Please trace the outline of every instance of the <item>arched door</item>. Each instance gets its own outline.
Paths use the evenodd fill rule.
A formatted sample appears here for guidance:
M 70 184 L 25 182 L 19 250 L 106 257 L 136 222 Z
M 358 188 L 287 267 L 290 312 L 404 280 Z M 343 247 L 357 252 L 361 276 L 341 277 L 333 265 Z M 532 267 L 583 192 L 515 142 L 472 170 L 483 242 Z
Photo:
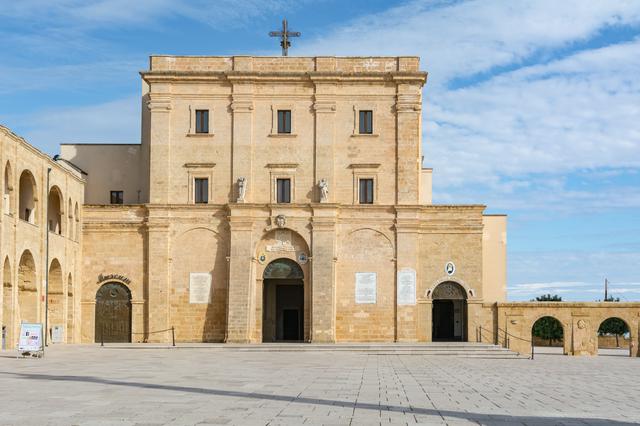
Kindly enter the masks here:
M 125 285 L 114 282 L 110 282 L 101 286 L 96 295 L 95 322 L 95 342 L 131 342 L 131 294 L 129 290 Z
M 466 341 L 467 303 L 465 289 L 457 283 L 449 281 L 440 284 L 434 289 L 432 297 L 433 301 L 432 320 L 432 341 Z
M 304 337 L 304 276 L 301 268 L 294 260 L 282 258 L 273 261 L 265 268 L 263 276 L 263 342 L 286 341 L 302 341 Z

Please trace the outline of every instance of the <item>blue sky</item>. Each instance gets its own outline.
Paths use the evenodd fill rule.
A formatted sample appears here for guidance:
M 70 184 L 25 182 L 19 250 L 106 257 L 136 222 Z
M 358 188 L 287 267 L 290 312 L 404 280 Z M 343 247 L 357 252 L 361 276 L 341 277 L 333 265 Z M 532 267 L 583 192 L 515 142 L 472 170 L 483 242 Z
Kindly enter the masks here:
M 292 55 L 419 55 L 430 76 L 425 92 L 424 125 L 425 166 L 434 167 L 434 203 L 486 203 L 490 213 L 509 213 L 509 299 L 527 300 L 544 293 L 560 294 L 565 300 L 595 300 L 602 297 L 602 281 L 608 277 L 612 294 L 624 300 L 640 300 L 640 1 L 603 0 L 469 1 L 426 1 L 184 0 L 0 0 L 0 48 L 4 55 L 0 67 L 0 121 L 49 154 L 55 154 L 62 142 L 139 142 L 139 71 L 146 68 L 149 54 L 279 54 L 278 42 L 266 36 L 286 14 L 292 29 L 304 32 L 302 39 L 294 41 Z

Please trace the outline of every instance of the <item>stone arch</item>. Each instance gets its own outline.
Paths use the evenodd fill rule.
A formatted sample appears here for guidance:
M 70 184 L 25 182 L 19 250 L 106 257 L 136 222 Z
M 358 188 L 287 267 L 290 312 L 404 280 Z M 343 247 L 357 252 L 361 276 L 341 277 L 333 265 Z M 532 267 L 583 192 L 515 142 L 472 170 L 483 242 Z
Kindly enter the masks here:
M 49 231 L 62 236 L 63 228 L 64 199 L 60 188 L 54 184 L 49 191 L 47 202 L 47 224 Z
M 66 300 L 67 298 L 66 307 L 67 311 L 66 326 L 66 343 L 73 343 L 74 320 L 75 316 L 74 297 L 74 290 L 72 274 L 69 272 L 67 280 L 67 289 Z
M 54 258 L 51 262 L 49 267 L 48 284 L 48 326 L 50 331 L 55 326 L 60 326 L 64 327 L 65 322 L 64 313 L 64 305 L 65 299 L 63 291 L 63 276 L 62 267 L 58 259 Z
M 101 285 L 96 294 L 95 317 L 95 342 L 131 342 L 132 320 L 132 313 L 131 292 L 128 286 L 120 282 L 113 281 L 109 281 Z
M 455 280 L 446 280 L 436 285 L 432 291 L 429 291 L 429 297 L 432 301 L 432 340 L 455 341 L 466 341 L 468 332 L 468 311 L 467 300 L 469 296 L 468 290 Z
M 172 285 L 172 292 L 170 296 L 170 307 L 171 323 L 176 326 L 175 332 L 177 341 L 192 341 L 219 342 L 224 340 L 226 327 L 228 287 L 228 240 L 215 230 L 208 227 L 199 226 L 182 230 L 173 237 L 172 242 L 171 261 L 170 265 Z M 211 281 L 209 300 L 193 299 L 197 294 L 191 294 L 191 281 L 202 279 L 203 274 L 209 274 Z M 191 317 L 197 320 L 186 322 L 182 319 L 186 317 Z M 198 248 L 195 256 L 193 248 Z
M 19 182 L 19 218 L 33 224 L 37 224 L 37 208 L 38 202 L 36 181 L 32 173 L 28 170 L 24 170 L 21 174 Z
M 38 288 L 36 278 L 37 276 L 35 262 L 33 256 L 29 250 L 25 250 L 21 255 L 18 270 L 18 289 L 17 318 L 18 322 L 37 322 L 39 317 L 38 312 L 39 303 L 38 302 Z
M 5 343 L 10 344 L 13 340 L 13 328 L 14 324 L 13 311 L 13 279 L 9 257 L 6 255 L 3 267 L 3 306 L 2 325 L 3 336 L 6 338 Z
M 254 269 L 256 284 L 256 292 L 257 298 L 255 312 L 255 326 L 252 332 L 252 339 L 257 342 L 266 341 L 271 341 L 276 338 L 276 334 L 266 336 L 265 331 L 276 333 L 273 328 L 266 329 L 266 320 L 275 320 L 273 316 L 265 317 L 270 312 L 275 312 L 275 305 L 271 306 L 277 295 L 274 281 L 265 282 L 264 277 L 265 270 L 274 261 L 284 259 L 297 264 L 303 273 L 302 285 L 303 311 L 301 320 L 303 340 L 309 341 L 311 337 L 311 268 L 309 259 L 311 254 L 309 246 L 305 238 L 295 230 L 287 227 L 267 230 L 256 244 Z
M 623 349 L 619 353 L 611 352 L 614 354 L 628 356 L 629 352 L 630 343 L 634 341 L 635 336 L 631 324 L 633 323 L 623 317 L 625 316 L 614 315 L 601 318 L 597 321 L 598 326 L 596 333 L 597 353 L 600 354 L 600 349 Z
M 11 166 L 10 161 L 7 161 L 5 167 L 4 176 L 3 209 L 4 214 L 12 214 L 14 209 L 13 206 L 13 175 Z
M 442 278 L 437 281 L 429 288 L 425 291 L 424 296 L 427 299 L 433 299 L 433 293 L 436 288 L 442 284 L 447 283 L 452 283 L 456 284 L 462 288 L 462 290 L 465 294 L 465 299 L 473 298 L 477 296 L 476 295 L 474 289 L 469 286 L 466 282 L 462 280 L 457 278 L 448 277 L 446 278 Z
M 368 227 L 359 227 L 355 230 L 337 233 L 341 236 L 338 243 L 336 270 L 336 316 L 349 319 L 336 322 L 336 341 L 393 341 L 395 337 L 395 324 L 393 318 L 396 302 L 395 248 L 391 239 L 382 231 Z M 375 279 L 375 295 L 368 298 L 364 304 L 362 298 L 356 299 L 357 280 L 371 282 Z M 373 330 L 371 324 L 377 324 Z
M 75 203 L 74 212 L 74 217 L 75 223 L 74 230 L 75 240 L 79 242 L 81 229 L 80 228 L 80 213 L 79 208 L 77 200 Z
M 530 332 L 531 340 L 533 346 L 545 346 L 553 348 L 559 348 L 558 352 L 567 353 L 566 347 L 570 340 L 570 336 L 567 332 L 567 325 L 557 317 L 554 313 L 549 312 L 545 312 L 535 316 L 532 321 L 529 328 Z

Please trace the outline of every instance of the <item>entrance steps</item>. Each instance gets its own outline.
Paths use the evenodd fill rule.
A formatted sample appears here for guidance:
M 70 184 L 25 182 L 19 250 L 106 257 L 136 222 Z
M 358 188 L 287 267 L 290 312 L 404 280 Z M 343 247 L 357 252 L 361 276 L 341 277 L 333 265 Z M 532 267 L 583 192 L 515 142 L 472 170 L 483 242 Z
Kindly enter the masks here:
M 431 342 L 429 343 L 344 343 L 328 344 L 306 343 L 273 343 L 251 344 L 201 343 L 179 343 L 174 347 L 158 344 L 106 344 L 104 348 L 159 349 L 191 349 L 236 352 L 307 352 L 311 353 L 328 352 L 344 352 L 375 355 L 407 355 L 444 356 L 474 358 L 507 358 L 514 359 L 527 357 L 497 345 L 484 343 L 462 342 Z

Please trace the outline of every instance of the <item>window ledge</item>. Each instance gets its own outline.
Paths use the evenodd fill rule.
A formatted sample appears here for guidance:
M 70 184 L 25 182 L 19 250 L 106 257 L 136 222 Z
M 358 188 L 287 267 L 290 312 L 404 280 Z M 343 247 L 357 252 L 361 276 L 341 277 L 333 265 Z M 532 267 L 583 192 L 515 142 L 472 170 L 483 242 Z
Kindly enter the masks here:
M 291 133 L 271 133 L 267 136 L 275 138 L 293 138 L 297 137 L 297 134 Z
M 214 136 L 214 133 L 189 133 L 185 135 L 188 137 L 203 138 L 209 138 Z
M 375 133 L 370 134 L 364 133 L 363 134 L 359 133 L 355 133 L 350 136 L 352 137 L 364 137 L 375 138 L 379 137 L 379 134 Z

